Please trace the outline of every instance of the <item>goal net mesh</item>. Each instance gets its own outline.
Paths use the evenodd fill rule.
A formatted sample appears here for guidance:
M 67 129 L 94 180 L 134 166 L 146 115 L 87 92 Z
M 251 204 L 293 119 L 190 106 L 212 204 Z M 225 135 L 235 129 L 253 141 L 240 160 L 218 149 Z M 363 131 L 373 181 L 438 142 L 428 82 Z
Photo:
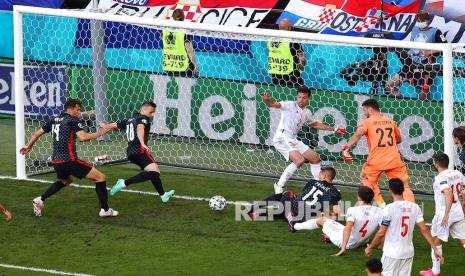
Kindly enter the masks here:
M 274 101 L 295 100 L 297 87 L 303 84 L 311 89 L 312 95 L 308 106 L 317 120 L 341 128 L 346 128 L 349 134 L 355 133 L 358 121 L 364 119 L 361 104 L 365 99 L 374 98 L 380 102 L 382 113 L 392 116 L 400 128 L 403 142 L 399 146 L 401 154 L 409 168 L 410 184 L 415 191 L 430 192 L 433 173 L 431 159 L 434 153 L 443 150 L 442 60 L 440 53 L 425 64 L 418 64 L 413 57 L 422 57 L 416 49 L 374 47 L 367 45 L 347 45 L 307 40 L 285 40 L 273 37 L 184 29 L 164 29 L 159 27 L 51 16 L 24 14 L 23 19 L 23 35 L 26 129 L 27 138 L 52 115 L 63 112 L 63 105 L 68 97 L 82 100 L 82 119 L 87 131 L 93 132 L 101 121 L 112 122 L 131 117 L 144 101 L 151 100 L 158 106 L 152 123 L 149 144 L 155 158 L 160 164 L 278 177 L 288 164 L 273 147 L 272 141 L 280 116 L 280 111 L 267 109 L 259 94 L 267 90 Z M 359 185 L 360 171 L 368 152 L 367 143 L 364 138 L 353 149 L 355 164 L 345 164 L 338 154 L 349 138 L 326 131 L 318 131 L 304 127 L 298 135 L 301 140 L 319 153 L 324 165 L 332 164 L 337 170 L 337 180 L 350 185 Z M 102 163 L 126 160 L 126 133 L 114 130 L 101 140 L 81 143 L 77 141 L 77 151 L 80 159 L 91 162 L 98 156 L 107 155 L 108 159 Z M 27 157 L 26 168 L 28 175 L 51 171 L 52 136 L 46 134 Z M 465 122 L 463 110 L 464 65 L 462 54 L 458 52 L 454 54 L 454 98 L 457 123 Z M 164 32 L 167 45 L 175 45 L 181 39 L 185 49 L 191 44 L 197 65 L 188 64 L 185 71 L 171 72 L 173 68 L 183 67 L 182 60 L 163 60 Z M 310 167 L 306 163 L 294 177 L 304 179 L 311 176 Z M 399 84 L 388 89 L 386 83 L 398 73 L 404 74 Z M 419 100 L 420 91 L 428 86 L 427 100 Z M 276 56 L 287 48 L 291 56 Z M 382 178 L 380 185 L 386 188 L 386 179 Z M 192 56 L 186 50 L 185 55 L 192 61 Z M 430 79 L 425 79 L 425 72 L 431 74 Z

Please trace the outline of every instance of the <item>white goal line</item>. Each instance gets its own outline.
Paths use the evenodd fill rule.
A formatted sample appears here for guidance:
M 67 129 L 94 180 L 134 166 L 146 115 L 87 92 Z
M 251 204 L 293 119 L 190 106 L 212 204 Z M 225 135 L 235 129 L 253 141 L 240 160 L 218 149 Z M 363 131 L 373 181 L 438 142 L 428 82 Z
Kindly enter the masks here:
M 0 174 L 0 179 L 6 179 L 23 181 L 27 181 L 45 183 L 49 184 L 53 183 L 53 181 L 38 179 L 33 179 L 29 178 L 25 179 L 19 179 L 15 177 L 7 176 L 1 176 Z M 180 195 L 176 195 L 172 196 L 175 198 L 194 201 L 208 201 L 211 199 L 207 198 L 190 196 Z M 159 196 L 158 192 L 152 192 L 133 190 L 127 189 L 123 189 L 121 192 L 133 193 L 147 195 L 152 195 Z M 251 206 L 252 203 L 245 201 L 228 201 L 227 199 L 226 203 L 231 205 L 244 206 Z M 94 186 L 77 184 L 72 183 L 70 186 L 77 188 L 92 189 L 96 188 Z M 431 223 L 426 223 L 427 226 L 431 226 Z M 106 189 L 109 190 L 109 188 Z
M 19 179 L 15 177 L 7 176 L 0 176 L 0 179 L 6 179 L 22 181 L 27 181 L 43 183 L 51 184 L 55 181 L 28 178 L 26 179 Z M 182 195 L 176 195 L 172 196 L 175 198 L 194 201 L 205 201 L 209 202 L 210 198 L 199 197 Z M 160 195 L 156 192 L 152 192 L 135 190 L 127 189 L 123 189 L 121 192 L 133 193 L 138 194 L 157 196 Z M 233 205 L 246 206 L 250 206 L 251 203 L 244 201 L 226 201 L 227 204 Z M 89 185 L 84 185 L 72 183 L 69 186 L 77 188 L 92 189 L 96 187 Z M 109 188 L 106 189 L 109 190 Z
M 59 271 L 52 269 L 48 269 L 32 267 L 20 266 L 13 265 L 0 263 L 0 267 L 4 267 L 6 268 L 24 270 L 31 271 L 48 273 L 52 274 L 65 275 L 84 276 L 94 276 L 91 274 L 87 274 L 68 272 Z

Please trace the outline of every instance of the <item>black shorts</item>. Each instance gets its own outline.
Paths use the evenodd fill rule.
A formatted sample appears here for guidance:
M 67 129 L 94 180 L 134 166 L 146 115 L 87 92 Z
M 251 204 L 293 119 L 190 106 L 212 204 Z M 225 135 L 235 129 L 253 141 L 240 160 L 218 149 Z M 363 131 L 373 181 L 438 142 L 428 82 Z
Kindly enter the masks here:
M 92 170 L 93 166 L 81 160 L 74 160 L 76 161 L 58 162 L 52 162 L 53 166 L 54 169 L 57 175 L 57 178 L 61 180 L 69 178 L 69 176 L 73 176 L 78 178 L 81 179 L 86 177 L 88 173 Z
M 141 169 L 142 170 L 147 166 L 153 163 L 157 163 L 151 155 L 150 153 L 146 152 L 143 153 L 135 154 L 129 156 L 128 158 L 131 163 L 138 165 Z

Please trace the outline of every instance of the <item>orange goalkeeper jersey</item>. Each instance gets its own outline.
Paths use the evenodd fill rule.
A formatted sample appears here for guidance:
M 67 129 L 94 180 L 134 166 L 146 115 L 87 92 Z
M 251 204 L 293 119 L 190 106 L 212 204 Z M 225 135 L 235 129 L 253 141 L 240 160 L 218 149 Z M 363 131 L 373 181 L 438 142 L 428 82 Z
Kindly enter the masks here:
M 377 115 L 373 115 L 366 119 L 360 122 L 359 127 L 365 130 L 368 144 L 369 152 L 366 164 L 380 170 L 385 170 L 394 168 L 405 165 L 401 159 L 397 142 L 400 137 L 400 131 L 395 123 L 392 119 L 381 114 Z

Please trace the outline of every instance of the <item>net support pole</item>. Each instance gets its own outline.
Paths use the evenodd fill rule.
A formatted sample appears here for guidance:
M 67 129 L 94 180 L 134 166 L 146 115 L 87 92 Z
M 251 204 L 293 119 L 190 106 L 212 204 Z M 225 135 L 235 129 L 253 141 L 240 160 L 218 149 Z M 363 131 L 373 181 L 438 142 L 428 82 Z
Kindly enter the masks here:
M 90 20 L 91 33 L 92 55 L 92 61 L 93 65 L 92 70 L 93 77 L 94 105 L 95 123 L 97 130 L 100 123 L 108 122 L 108 104 L 107 93 L 106 76 L 105 55 L 104 26 L 103 22 L 99 20 Z M 92 12 L 98 12 L 98 0 L 93 0 L 93 7 Z M 99 140 L 105 140 L 109 137 L 105 135 L 99 138 Z
M 452 135 L 454 124 L 453 94 L 453 84 L 452 80 L 453 76 L 453 68 L 452 64 L 453 60 L 452 51 L 452 44 L 444 44 L 443 55 L 443 95 L 444 129 L 444 151 L 449 157 L 449 168 L 452 169 L 454 168 L 454 145 Z
M 13 11 L 14 33 L 14 87 L 15 109 L 15 118 L 16 154 L 16 177 L 19 179 L 26 179 L 26 174 L 25 157 L 19 153 L 20 148 L 25 145 L 25 129 L 24 98 L 24 83 L 23 76 L 24 78 L 23 67 L 23 37 L 22 18 L 22 14 L 16 10 Z

